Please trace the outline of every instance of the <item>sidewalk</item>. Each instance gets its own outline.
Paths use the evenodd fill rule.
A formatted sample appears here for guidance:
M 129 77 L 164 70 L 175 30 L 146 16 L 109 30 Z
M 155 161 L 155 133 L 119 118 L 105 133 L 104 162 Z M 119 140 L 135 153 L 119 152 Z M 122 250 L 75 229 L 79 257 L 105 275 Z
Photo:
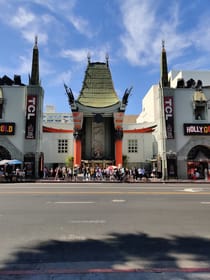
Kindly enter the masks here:
M 113 180 L 84 180 L 82 176 L 80 177 L 78 177 L 77 180 L 71 180 L 67 178 L 63 180 L 64 179 L 54 180 L 56 179 L 52 177 L 51 179 L 50 177 L 43 179 L 36 179 L 35 182 L 56 183 L 101 183 L 114 183 L 118 184 L 121 183 L 125 183 L 135 184 L 137 183 L 142 184 L 153 183 L 151 184 L 160 183 L 166 184 L 171 183 L 179 183 L 198 184 L 210 184 L 210 181 L 205 179 L 201 180 L 180 179 L 169 179 L 163 180 L 162 178 L 158 179 L 159 178 L 153 178 L 138 180 L 129 180 L 129 179 L 125 181 Z

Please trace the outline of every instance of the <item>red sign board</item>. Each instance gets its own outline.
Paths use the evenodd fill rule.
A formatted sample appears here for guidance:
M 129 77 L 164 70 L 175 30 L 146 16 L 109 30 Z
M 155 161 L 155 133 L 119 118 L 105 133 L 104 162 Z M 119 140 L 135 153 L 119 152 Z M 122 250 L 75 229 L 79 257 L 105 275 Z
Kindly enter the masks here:
M 37 96 L 30 95 L 28 96 L 27 97 L 26 115 L 26 121 L 25 138 L 28 139 L 35 139 L 36 137 L 36 125 L 37 103 Z
M 174 139 L 174 107 L 173 96 L 164 96 L 164 113 L 165 117 L 166 131 L 167 139 Z

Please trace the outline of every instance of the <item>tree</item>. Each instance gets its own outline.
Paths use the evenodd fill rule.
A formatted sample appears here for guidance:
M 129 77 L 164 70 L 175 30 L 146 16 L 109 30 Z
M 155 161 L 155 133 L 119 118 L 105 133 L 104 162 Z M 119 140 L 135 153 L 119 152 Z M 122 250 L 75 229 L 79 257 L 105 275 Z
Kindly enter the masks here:
M 65 161 L 67 167 L 69 167 L 73 168 L 74 157 L 72 156 L 68 156 Z
M 127 155 L 123 155 L 123 167 L 127 167 L 128 161 L 128 156 Z

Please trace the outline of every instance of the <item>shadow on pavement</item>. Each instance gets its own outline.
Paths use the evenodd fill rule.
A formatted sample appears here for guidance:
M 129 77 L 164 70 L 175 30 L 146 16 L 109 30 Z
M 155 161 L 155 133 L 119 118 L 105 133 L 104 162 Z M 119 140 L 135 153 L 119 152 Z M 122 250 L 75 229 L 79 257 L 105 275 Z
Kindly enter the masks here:
M 151 268 L 160 267 L 160 262 L 170 262 L 170 267 L 179 268 L 178 260 L 180 256 L 186 255 L 191 259 L 198 262 L 210 263 L 210 239 L 195 237 L 189 237 L 172 236 L 169 238 L 153 237 L 143 233 L 131 234 L 125 234 L 111 233 L 106 239 L 100 240 L 89 239 L 83 240 L 62 241 L 58 240 L 47 240 L 33 245 L 20 248 L 12 255 L 10 259 L 5 260 L 3 270 L 16 267 L 21 264 L 26 264 L 59 263 L 90 262 L 94 262 L 97 269 L 97 262 L 110 262 L 113 264 L 120 264 L 122 265 L 131 260 L 139 260 L 147 263 L 147 268 Z

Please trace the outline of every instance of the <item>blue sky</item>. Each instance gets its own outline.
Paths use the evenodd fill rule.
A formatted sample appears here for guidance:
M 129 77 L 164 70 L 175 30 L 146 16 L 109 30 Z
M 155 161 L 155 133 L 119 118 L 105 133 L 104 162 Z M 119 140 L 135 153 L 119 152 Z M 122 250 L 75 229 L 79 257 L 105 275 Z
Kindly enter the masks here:
M 0 35 L 1 41 L 0 64 L 0 76 L 7 75 L 13 79 L 14 74 L 21 75 L 23 83 L 28 83 L 28 76 L 31 71 L 32 48 L 33 48 L 35 35 L 39 36 L 38 41 L 40 60 L 40 80 L 45 91 L 44 110 L 46 105 L 56 105 L 56 112 L 70 112 L 68 102 L 63 85 L 64 81 L 72 90 L 76 98 L 81 89 L 87 62 L 87 56 L 90 52 L 92 62 L 105 62 L 106 53 L 109 55 L 109 63 L 116 92 L 121 99 L 126 88 L 133 86 L 132 92 L 125 114 L 137 114 L 141 113 L 142 98 L 151 86 L 159 82 L 160 74 L 160 64 L 161 42 L 165 39 L 169 70 L 210 70 L 210 0 L 195 0 L 191 1 L 175 0 L 67 0 L 0 0 Z

